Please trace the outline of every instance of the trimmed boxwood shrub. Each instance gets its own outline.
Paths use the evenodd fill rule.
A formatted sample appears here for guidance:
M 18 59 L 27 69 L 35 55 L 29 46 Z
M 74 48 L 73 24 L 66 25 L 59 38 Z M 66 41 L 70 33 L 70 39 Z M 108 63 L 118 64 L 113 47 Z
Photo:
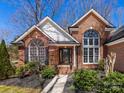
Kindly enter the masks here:
M 49 79 L 54 77 L 57 73 L 54 67 L 50 66 L 46 66 L 41 70 L 41 74 L 44 79 Z
M 124 74 L 118 72 L 114 72 L 110 74 L 102 80 L 100 80 L 97 88 L 97 93 L 124 93 Z
M 93 70 L 79 70 L 75 72 L 73 76 L 74 84 L 74 85 L 77 90 L 84 91 L 92 91 L 93 90 L 95 85 L 96 85 L 98 77 L 97 79 L 97 72 Z

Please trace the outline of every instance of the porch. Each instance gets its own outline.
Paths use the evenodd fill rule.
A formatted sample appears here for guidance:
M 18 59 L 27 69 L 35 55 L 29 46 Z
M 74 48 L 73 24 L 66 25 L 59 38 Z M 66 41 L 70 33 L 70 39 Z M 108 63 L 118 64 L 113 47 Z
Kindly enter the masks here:
M 51 45 L 49 48 L 49 65 L 52 65 L 57 67 L 58 69 L 59 74 L 67 74 L 73 72 L 75 68 L 76 70 L 77 66 L 77 55 L 76 48 L 77 50 L 77 45 L 67 44 L 63 44 L 59 45 L 60 44 L 56 45 Z

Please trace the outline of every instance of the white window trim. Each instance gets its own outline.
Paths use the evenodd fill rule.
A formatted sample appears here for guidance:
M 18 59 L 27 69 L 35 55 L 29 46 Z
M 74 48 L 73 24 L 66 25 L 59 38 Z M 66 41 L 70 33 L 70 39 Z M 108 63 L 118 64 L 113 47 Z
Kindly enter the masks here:
M 95 46 L 89 46 L 89 38 L 84 37 L 84 36 L 83 34 L 83 38 L 82 43 L 83 41 L 82 50 L 83 53 L 82 60 L 83 58 L 82 63 L 85 64 L 99 64 L 97 63 L 99 62 L 95 63 L 95 55 L 94 57 L 95 52 L 95 49 L 94 48 L 98 48 L 99 53 L 98 51 L 99 55 L 98 53 L 98 62 L 100 59 L 100 36 L 97 38 L 95 39 L 98 39 L 98 46 L 95 47 Z M 94 62 L 92 63 L 89 62 L 89 52 L 87 54 L 88 54 L 88 60 L 87 58 L 88 62 L 86 63 L 84 63 L 84 48 L 87 48 L 88 50 L 89 51 L 89 48 L 93 48 L 93 60 Z M 84 45 L 84 39 L 88 39 L 88 45 Z M 94 45 L 95 36 L 93 40 L 93 45 Z

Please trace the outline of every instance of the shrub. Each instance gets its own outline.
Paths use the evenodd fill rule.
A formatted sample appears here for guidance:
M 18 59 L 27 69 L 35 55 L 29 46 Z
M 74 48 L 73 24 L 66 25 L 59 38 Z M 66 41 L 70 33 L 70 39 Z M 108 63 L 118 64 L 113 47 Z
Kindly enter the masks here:
M 20 77 L 24 77 L 28 75 L 32 74 L 38 71 L 37 63 L 35 62 L 28 62 L 28 63 L 22 66 L 17 68 L 16 71 L 16 75 Z
M 26 65 L 28 69 L 28 71 L 33 73 L 37 71 L 39 69 L 38 66 L 37 62 L 28 62 Z
M 17 68 L 16 69 L 16 73 L 15 74 L 20 77 L 21 76 L 23 75 L 24 71 L 24 66 L 22 66 Z
M 104 59 L 103 59 L 99 60 L 98 64 L 99 62 L 98 69 L 103 71 L 104 69 Z
M 9 76 L 14 74 L 14 69 L 11 64 L 10 62 L 9 55 L 7 50 L 6 45 L 4 40 L 3 39 L 0 45 L 0 79 L 5 79 L 9 77 Z
M 97 93 L 124 93 L 124 74 L 122 74 L 118 72 L 114 72 L 110 74 L 109 75 L 99 82 L 97 89 Z
M 56 75 L 56 71 L 54 67 L 49 66 L 45 66 L 41 71 L 41 74 L 43 78 L 48 79 L 52 78 Z
M 75 88 L 79 89 L 77 90 L 86 91 L 92 91 L 95 85 L 96 85 L 97 79 L 97 72 L 93 70 L 79 70 L 75 72 L 73 76 L 74 84 Z

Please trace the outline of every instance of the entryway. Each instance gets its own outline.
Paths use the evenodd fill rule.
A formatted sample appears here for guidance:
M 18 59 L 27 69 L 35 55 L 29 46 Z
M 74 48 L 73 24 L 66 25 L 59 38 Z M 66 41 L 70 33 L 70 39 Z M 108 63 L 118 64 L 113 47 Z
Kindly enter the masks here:
M 70 65 L 71 61 L 71 49 L 69 48 L 60 48 L 59 51 L 59 64 L 66 65 Z

